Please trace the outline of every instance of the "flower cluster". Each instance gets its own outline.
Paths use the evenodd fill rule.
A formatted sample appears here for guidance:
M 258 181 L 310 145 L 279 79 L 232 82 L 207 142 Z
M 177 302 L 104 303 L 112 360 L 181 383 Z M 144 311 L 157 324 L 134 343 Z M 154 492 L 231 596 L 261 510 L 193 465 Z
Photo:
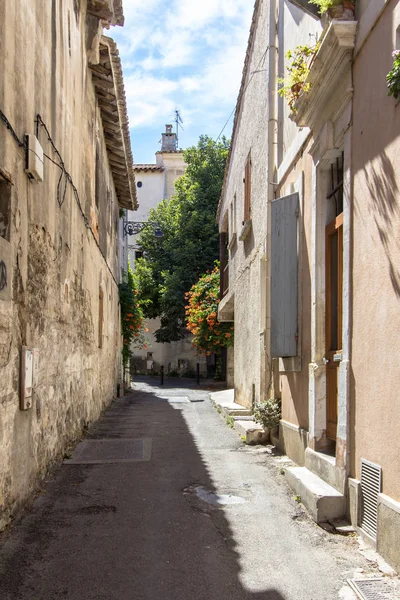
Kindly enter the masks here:
M 393 64 L 392 68 L 389 72 L 386 77 L 387 86 L 389 91 L 388 90 L 388 95 L 393 97 L 398 98 L 400 94 L 400 50 L 395 50 L 392 52 Z
M 123 343 L 122 356 L 125 369 L 128 364 L 131 354 L 131 347 L 146 348 L 144 334 L 149 329 L 145 328 L 143 310 L 138 299 L 138 292 L 134 284 L 133 273 L 128 265 L 128 271 L 123 273 L 122 281 L 119 285 L 119 289 L 121 312 L 121 323 L 123 339 Z
M 213 352 L 218 354 L 223 347 L 230 347 L 233 343 L 233 334 L 234 328 L 232 323 L 222 323 L 218 321 L 217 312 L 219 301 L 220 277 L 219 265 L 217 262 L 215 268 L 201 277 L 186 294 L 187 305 L 185 309 L 187 328 L 193 335 L 193 345 L 199 354 L 209 355 Z

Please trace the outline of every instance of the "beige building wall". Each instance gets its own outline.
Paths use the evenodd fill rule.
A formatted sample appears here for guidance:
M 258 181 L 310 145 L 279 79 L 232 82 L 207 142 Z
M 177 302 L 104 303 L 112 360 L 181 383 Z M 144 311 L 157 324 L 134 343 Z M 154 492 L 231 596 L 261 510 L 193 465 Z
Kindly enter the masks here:
M 55 162 L 62 158 L 75 187 L 75 193 L 65 177 L 60 180 L 61 169 L 48 159 L 44 158 L 43 181 L 30 181 L 25 171 L 25 147 L 20 147 L 4 123 L 0 122 L 0 182 L 1 214 L 0 261 L 2 276 L 0 297 L 0 530 L 8 523 L 11 515 L 27 498 L 52 463 L 62 457 L 69 443 L 77 438 L 87 424 L 96 419 L 116 394 L 120 373 L 120 325 L 118 287 L 118 220 L 119 202 L 110 167 L 100 113 L 88 61 L 87 48 L 94 50 L 94 61 L 102 29 L 97 15 L 85 13 L 86 2 L 80 7 L 72 0 L 60 3 L 22 0 L 0 4 L 0 106 L 21 141 L 25 133 L 36 135 L 45 153 Z M 20 410 L 21 362 L 24 345 L 38 350 L 34 363 L 32 403 L 28 410 Z M 54 141 L 60 156 L 56 155 L 48 139 L 48 133 Z M 36 114 L 40 115 L 49 132 L 40 123 L 37 132 Z
M 400 319 L 399 315 L 400 299 L 400 176 L 400 117 L 398 100 L 388 96 L 384 76 L 392 67 L 392 50 L 399 48 L 400 2 L 393 1 L 388 4 L 356 55 L 354 63 L 353 159 L 354 169 L 353 282 L 352 383 L 351 427 L 353 432 L 352 445 L 351 476 L 360 479 L 360 460 L 364 458 L 382 467 L 382 492 L 400 503 L 400 453 L 399 430 L 400 399 L 398 389 L 400 366 L 396 352 L 399 346 Z M 397 552 L 397 566 L 400 566 L 400 556 Z

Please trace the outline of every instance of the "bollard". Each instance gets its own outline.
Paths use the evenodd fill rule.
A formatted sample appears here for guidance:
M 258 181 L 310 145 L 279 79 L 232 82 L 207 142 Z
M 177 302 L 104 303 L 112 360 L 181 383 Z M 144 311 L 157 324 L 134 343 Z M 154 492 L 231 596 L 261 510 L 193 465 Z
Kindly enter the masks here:
M 198 361 L 196 364 L 196 373 L 197 385 L 200 385 L 200 364 Z
M 162 385 L 164 385 L 164 368 L 163 364 L 160 368 L 161 384 Z

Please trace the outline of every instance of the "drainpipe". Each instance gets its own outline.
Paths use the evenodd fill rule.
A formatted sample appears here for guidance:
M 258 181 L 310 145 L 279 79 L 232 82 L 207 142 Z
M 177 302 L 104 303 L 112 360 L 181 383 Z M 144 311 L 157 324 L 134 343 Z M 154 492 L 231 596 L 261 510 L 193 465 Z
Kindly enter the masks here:
M 269 33 L 269 51 L 268 56 L 269 60 L 268 75 L 268 158 L 267 174 L 268 188 L 267 221 L 266 255 L 267 259 L 266 267 L 267 285 L 267 289 L 270 293 L 271 281 L 271 203 L 275 198 L 275 191 L 276 185 L 272 182 L 276 181 L 277 171 L 277 145 L 278 141 L 277 130 L 278 125 L 277 112 L 277 81 L 278 59 L 278 30 L 279 12 L 277 0 L 270 0 Z M 265 378 L 266 388 L 264 392 L 264 398 L 269 391 L 272 383 L 272 359 L 270 354 L 271 318 L 271 294 L 267 292 L 266 305 L 267 312 L 265 337 L 264 341 L 265 347 L 265 366 L 266 376 Z

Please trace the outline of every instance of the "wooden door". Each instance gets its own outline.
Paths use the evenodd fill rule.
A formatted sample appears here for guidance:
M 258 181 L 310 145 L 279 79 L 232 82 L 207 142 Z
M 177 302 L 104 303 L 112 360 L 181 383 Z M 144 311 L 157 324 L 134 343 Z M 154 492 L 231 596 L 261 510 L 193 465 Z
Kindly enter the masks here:
M 326 434 L 329 439 L 336 441 L 338 404 L 338 369 L 340 362 L 342 350 L 342 293 L 343 271 L 343 212 L 326 227 L 326 353 L 325 357 L 327 369 L 326 373 L 327 389 L 327 417 Z

